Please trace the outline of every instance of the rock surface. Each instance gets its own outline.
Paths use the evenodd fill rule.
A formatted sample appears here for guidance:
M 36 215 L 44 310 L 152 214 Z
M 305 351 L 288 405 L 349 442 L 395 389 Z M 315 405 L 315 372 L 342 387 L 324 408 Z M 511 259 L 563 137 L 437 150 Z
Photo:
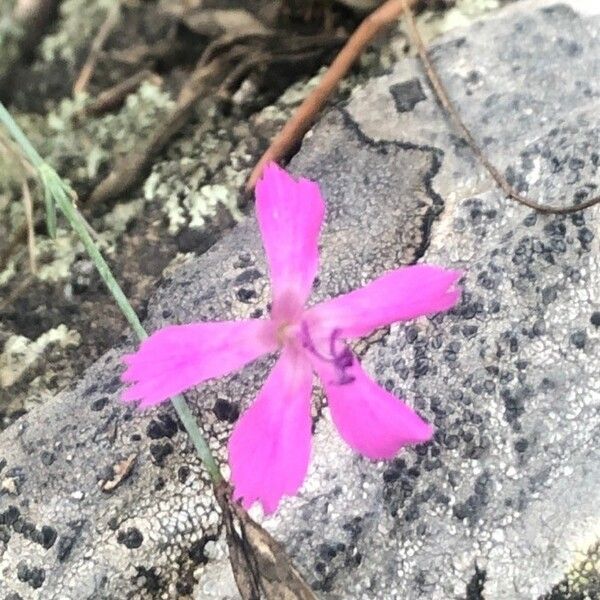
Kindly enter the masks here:
M 322 599 L 483 598 L 496 600 L 598 597 L 599 379 L 596 366 L 600 335 L 599 208 L 565 217 L 542 216 L 504 199 L 441 114 L 417 62 L 407 61 L 357 91 L 346 107 L 330 111 L 311 134 L 292 164 L 293 171 L 320 180 L 329 206 L 322 242 L 322 267 L 315 300 L 349 290 L 394 267 L 419 260 L 467 269 L 463 301 L 452 313 L 396 326 L 359 345 L 365 368 L 437 426 L 435 442 L 403 452 L 393 463 L 372 464 L 349 451 L 334 433 L 326 409 L 317 414 L 313 464 L 305 487 L 265 524 L 284 543 Z M 140 414 L 119 404 L 119 356 L 132 345 L 127 339 L 99 360 L 73 389 L 23 417 L 0 436 L 0 598 L 65 599 L 79 598 L 236 598 L 218 534 L 219 518 L 202 471 L 168 407 Z M 589 1 L 567 6 L 525 2 L 439 42 L 432 53 L 450 93 L 489 156 L 523 191 L 554 205 L 565 205 L 595 192 L 598 180 L 600 17 L 585 13 Z M 147 328 L 200 319 L 255 316 L 266 311 L 269 289 L 255 221 L 248 218 L 202 257 L 194 257 L 166 273 L 148 309 Z M 270 364 L 268 360 L 187 395 L 220 457 L 232 423 L 257 392 Z M 116 488 L 106 492 L 107 482 L 117 479 Z

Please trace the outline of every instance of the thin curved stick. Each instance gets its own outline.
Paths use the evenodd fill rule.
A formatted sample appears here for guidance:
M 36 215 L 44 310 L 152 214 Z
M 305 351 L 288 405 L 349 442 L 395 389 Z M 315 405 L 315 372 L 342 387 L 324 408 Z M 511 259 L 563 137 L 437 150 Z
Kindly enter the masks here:
M 519 193 L 490 161 L 483 152 L 460 116 L 456 108 L 450 99 L 430 58 L 415 21 L 413 13 L 408 2 L 405 7 L 405 17 L 409 34 L 416 48 L 426 74 L 439 102 L 461 133 L 474 154 L 497 184 L 507 196 L 518 203 L 533 209 L 541 213 L 552 214 L 566 214 L 578 212 L 600 203 L 600 195 L 584 202 L 563 207 L 551 207 L 535 201 Z

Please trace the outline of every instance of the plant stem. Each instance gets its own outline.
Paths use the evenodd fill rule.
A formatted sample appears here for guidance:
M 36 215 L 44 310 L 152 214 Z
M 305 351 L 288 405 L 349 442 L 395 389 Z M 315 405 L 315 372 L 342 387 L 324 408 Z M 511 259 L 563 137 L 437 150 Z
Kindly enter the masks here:
M 82 242 L 86 250 L 107 287 L 137 337 L 142 341 L 148 337 L 138 317 L 115 278 L 87 229 L 85 221 L 72 201 L 73 192 L 52 168 L 42 159 L 10 114 L 0 101 L 0 122 L 4 124 L 27 158 L 38 171 L 45 192 L 60 210 Z M 188 405 L 182 395 L 176 395 L 171 401 L 199 456 L 215 485 L 223 480 L 222 475 L 206 441 Z

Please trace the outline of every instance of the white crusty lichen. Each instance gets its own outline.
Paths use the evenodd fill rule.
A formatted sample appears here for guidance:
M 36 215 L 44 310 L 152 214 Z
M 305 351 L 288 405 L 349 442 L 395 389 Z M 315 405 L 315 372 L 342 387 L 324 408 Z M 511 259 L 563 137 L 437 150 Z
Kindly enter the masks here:
M 56 33 L 45 36 L 40 46 L 40 51 L 43 59 L 47 62 L 53 62 L 57 60 L 63 60 L 74 66 L 78 59 L 78 50 L 92 39 L 105 19 L 108 12 L 118 0 L 97 0 L 93 3 L 86 0 L 63 0 L 60 5 L 59 25 L 56 29 Z
M 62 323 L 58 327 L 48 330 L 35 340 L 19 335 L 10 336 L 5 342 L 3 351 L 0 355 L 0 387 L 7 388 L 16 383 L 27 369 L 43 356 L 45 350 L 50 344 L 57 343 L 64 348 L 71 346 L 78 346 L 80 342 L 80 336 L 78 332 L 69 329 Z

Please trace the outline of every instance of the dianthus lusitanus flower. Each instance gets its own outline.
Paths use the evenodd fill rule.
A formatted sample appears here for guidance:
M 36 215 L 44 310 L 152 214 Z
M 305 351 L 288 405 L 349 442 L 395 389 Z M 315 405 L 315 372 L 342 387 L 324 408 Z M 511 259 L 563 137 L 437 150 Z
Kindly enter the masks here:
M 124 401 L 138 401 L 140 407 L 152 407 L 191 387 L 232 372 L 266 354 L 279 352 L 279 357 L 253 404 L 240 418 L 232 434 L 228 446 L 234 495 L 246 508 L 258 500 L 266 512 L 274 512 L 282 496 L 296 493 L 306 476 L 311 450 L 311 399 L 314 373 L 324 388 L 332 418 L 342 438 L 357 452 L 371 459 L 390 459 L 405 445 L 425 442 L 432 437 L 432 428 L 409 407 L 370 378 L 348 345 L 348 340 L 362 337 L 387 324 L 447 310 L 455 304 L 461 292 L 454 287 L 462 272 L 429 265 L 414 265 L 389 272 L 362 288 L 315 305 L 307 305 L 318 267 L 318 238 L 326 209 L 317 184 L 306 179 L 295 180 L 276 164 L 270 164 L 256 187 L 256 211 L 268 264 L 273 294 L 270 318 L 234 321 L 204 322 L 164 327 L 145 340 L 136 353 L 124 357 L 127 367 L 122 380 L 131 385 L 123 394 Z

